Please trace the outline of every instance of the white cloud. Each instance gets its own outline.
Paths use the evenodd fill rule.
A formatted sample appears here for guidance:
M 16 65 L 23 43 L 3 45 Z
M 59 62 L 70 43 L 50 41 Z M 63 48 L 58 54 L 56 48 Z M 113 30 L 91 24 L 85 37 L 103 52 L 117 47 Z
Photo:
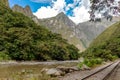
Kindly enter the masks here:
M 82 0 L 82 5 L 87 9 L 89 9 L 90 5 L 90 0 Z
M 67 13 L 66 12 L 71 8 L 73 8 L 73 16 L 68 16 L 71 20 L 77 24 L 81 22 L 83 22 L 89 20 L 89 16 L 88 9 L 89 11 L 90 1 L 88 0 L 81 0 L 83 1 L 79 0 L 74 0 L 74 3 L 68 4 L 66 4 L 65 0 L 52 0 L 52 5 L 47 7 L 42 7 L 37 10 L 38 11 L 33 14 L 39 18 L 39 19 L 46 18 L 54 17 L 55 16 L 61 12 Z
M 88 12 L 89 10 L 90 5 L 90 1 L 88 0 L 82 0 L 81 5 L 77 6 L 79 7 L 74 8 L 73 12 L 73 16 L 71 17 L 70 15 L 69 17 L 71 20 L 77 24 L 85 21 L 88 21 L 90 16 Z M 79 0 L 74 0 L 77 1 Z
M 65 11 L 64 10 L 65 6 L 66 8 L 66 4 L 65 0 L 56 0 L 58 1 L 53 1 L 53 5 L 54 3 L 53 8 L 54 9 L 59 12 Z
M 66 6 L 66 10 L 69 10 L 71 8 L 75 8 L 78 3 L 80 7 L 81 0 L 73 0 L 73 3 L 71 3 Z
M 73 4 L 69 4 L 65 7 L 65 11 L 67 11 L 71 9 L 69 8 L 73 8 Z
M 81 22 L 88 21 L 89 19 L 89 15 L 88 10 L 85 10 L 87 9 L 83 6 L 81 7 L 77 7 L 73 10 L 74 16 L 73 17 L 69 16 L 70 19 L 77 24 Z
M 38 11 L 34 13 L 34 15 L 41 19 L 44 18 L 48 18 L 56 16 L 58 13 L 63 12 L 64 12 L 64 8 L 66 5 L 66 4 L 65 0 L 56 0 L 58 1 L 53 1 L 52 0 L 53 4 L 54 5 L 46 7 L 42 7 L 37 10 Z
M 30 0 L 33 2 L 41 3 L 45 3 L 52 2 L 52 0 Z
M 39 9 L 38 10 L 36 13 L 32 13 L 35 15 L 40 19 L 45 18 L 49 18 L 57 15 L 59 13 L 54 9 L 53 9 L 50 7 L 42 7 Z

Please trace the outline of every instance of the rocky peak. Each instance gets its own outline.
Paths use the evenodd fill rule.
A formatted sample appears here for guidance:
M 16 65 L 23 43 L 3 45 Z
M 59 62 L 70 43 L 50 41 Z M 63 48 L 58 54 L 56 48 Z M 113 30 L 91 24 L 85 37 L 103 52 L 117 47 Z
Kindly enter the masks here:
M 12 9 L 13 11 L 22 13 L 27 16 L 31 18 L 31 19 L 37 23 L 39 22 L 38 18 L 35 16 L 33 14 L 31 10 L 30 6 L 26 5 L 28 6 L 24 6 L 26 7 L 24 8 L 18 5 L 14 5 L 14 7 L 12 7 Z
M 33 15 L 31 10 L 30 6 L 27 5 L 24 9 L 25 13 L 29 16 L 32 16 Z
M 0 0 L 0 3 L 2 3 L 6 6 L 9 7 L 9 3 L 8 0 Z
M 85 48 L 81 41 L 81 39 L 80 41 L 78 37 L 77 39 L 77 35 L 76 37 L 74 30 L 75 32 L 75 23 L 72 21 L 62 12 L 63 13 L 60 13 L 56 16 L 51 18 L 45 19 L 40 20 L 40 24 L 44 25 L 44 26 L 50 30 L 55 33 L 61 34 L 63 38 L 68 40 L 69 43 L 74 45 L 81 51 L 85 50 Z
M 74 31 L 76 31 L 76 35 L 77 35 L 79 39 L 81 39 L 85 46 L 88 47 L 89 47 L 90 43 L 100 34 L 107 28 L 111 25 L 119 21 L 120 19 L 120 17 L 113 17 L 112 21 L 108 21 L 106 18 L 102 18 L 101 21 L 102 22 L 89 22 L 89 21 L 81 23 L 76 26 L 76 30 Z
M 12 7 L 12 10 L 18 12 L 20 12 L 27 16 L 32 17 L 33 15 L 31 10 L 29 6 L 28 5 L 24 8 L 18 5 L 14 5 L 16 6 Z
M 56 19 L 60 21 L 61 21 L 67 25 L 67 26 L 71 27 L 75 26 L 75 23 L 71 20 L 62 12 L 60 13 L 56 16 Z
M 14 7 L 12 7 L 12 10 L 18 12 L 23 11 L 23 8 L 22 7 L 18 5 L 14 5 Z
M 58 14 L 57 17 L 68 17 L 62 12 Z

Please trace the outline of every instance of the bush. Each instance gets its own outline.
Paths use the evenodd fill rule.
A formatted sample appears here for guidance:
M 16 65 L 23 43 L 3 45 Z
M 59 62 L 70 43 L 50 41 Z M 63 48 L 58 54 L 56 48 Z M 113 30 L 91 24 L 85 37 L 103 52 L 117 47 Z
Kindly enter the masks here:
M 18 60 L 51 60 L 49 59 L 56 60 L 65 60 L 74 59 L 78 59 L 78 50 L 75 46 L 68 44 L 67 40 L 63 39 L 60 34 L 53 33 L 45 28 L 44 26 L 37 25 L 34 21 L 26 16 L 20 13 L 14 12 L 0 3 L 0 39 L 0 52 L 1 50 L 0 56 L 1 60 L 5 60 L 11 58 L 9 59 Z M 2 52 L 5 51 L 6 51 L 6 53 Z
M 0 61 L 5 60 L 10 60 L 10 57 L 6 54 L 4 52 L 0 52 Z
M 80 69 L 81 69 L 84 63 L 82 62 L 81 62 L 76 66 Z
M 89 67 L 92 67 L 98 64 L 100 64 L 104 61 L 100 58 L 93 58 L 91 59 L 85 59 L 83 63 Z

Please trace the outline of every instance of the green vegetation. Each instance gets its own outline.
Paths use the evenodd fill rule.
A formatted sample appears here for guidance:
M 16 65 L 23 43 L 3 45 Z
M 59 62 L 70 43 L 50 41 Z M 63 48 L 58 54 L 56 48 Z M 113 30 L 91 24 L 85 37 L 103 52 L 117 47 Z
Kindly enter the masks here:
M 89 67 L 92 67 L 100 64 L 104 61 L 100 58 L 95 58 L 87 59 L 87 57 L 84 61 L 78 64 L 78 66 L 81 70 L 81 68 L 84 64 Z
M 36 23 L 29 18 L 20 13 L 14 12 L 6 6 L 4 6 L 1 2 L 0 4 L 0 60 L 12 59 L 13 60 L 63 60 L 76 59 L 79 57 L 78 54 L 78 49 L 72 45 L 68 44 L 66 40 L 61 38 L 61 35 L 53 33 L 50 31 L 49 31 L 42 26 L 37 25 Z
M 89 59 L 90 62 L 92 59 L 99 58 L 103 60 L 104 61 L 109 61 L 107 60 L 111 61 L 116 59 L 120 57 L 120 22 L 117 22 L 117 23 L 113 25 L 106 30 L 93 41 L 90 46 L 86 51 L 82 53 L 85 58 Z
M 75 30 L 74 32 L 75 25 L 76 24 L 72 22 L 64 13 L 61 13 L 56 16 L 48 19 L 39 20 L 41 21 L 39 23 L 47 26 L 44 26 L 49 29 L 51 31 L 55 33 L 61 34 L 63 38 L 68 40 L 68 43 L 75 45 L 78 49 L 82 51 L 86 49 L 83 44 L 81 40 L 81 39 L 78 38 L 76 34 L 75 36 Z

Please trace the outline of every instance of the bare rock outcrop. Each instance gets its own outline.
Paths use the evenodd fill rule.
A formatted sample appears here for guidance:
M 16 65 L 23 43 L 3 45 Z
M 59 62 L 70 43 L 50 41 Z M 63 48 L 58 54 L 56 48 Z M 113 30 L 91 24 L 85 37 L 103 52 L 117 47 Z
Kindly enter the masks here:
M 28 5 L 24 8 L 18 5 L 14 5 L 16 6 L 12 7 L 12 10 L 18 12 L 20 12 L 27 16 L 32 17 L 33 15 L 31 10 L 29 6 Z
M 85 50 L 85 49 L 89 47 L 90 43 L 99 35 L 107 28 L 111 25 L 119 21 L 119 17 L 113 17 L 112 21 L 108 21 L 104 18 L 102 18 L 100 22 L 89 22 L 89 21 L 81 23 L 77 25 L 66 16 L 63 12 L 59 14 L 54 17 L 45 19 L 39 19 L 35 16 L 33 15 L 31 10 L 29 6 L 27 6 L 24 8 L 21 7 L 17 5 L 16 5 L 12 8 L 14 12 L 15 11 L 20 12 L 31 18 L 37 23 L 43 25 L 47 28 L 54 33 L 57 33 L 62 35 L 62 38 L 67 39 L 69 43 L 75 45 L 81 52 Z
M 59 66 L 56 68 L 62 71 L 62 72 L 69 73 L 76 71 L 79 71 L 79 68 L 75 67 L 67 67 L 63 66 Z
M 37 23 L 38 23 L 38 20 L 36 16 L 34 16 L 29 5 L 25 6 L 25 8 L 22 7 L 18 5 L 14 5 L 12 8 L 13 11 L 22 13 L 27 16 L 29 17 Z

